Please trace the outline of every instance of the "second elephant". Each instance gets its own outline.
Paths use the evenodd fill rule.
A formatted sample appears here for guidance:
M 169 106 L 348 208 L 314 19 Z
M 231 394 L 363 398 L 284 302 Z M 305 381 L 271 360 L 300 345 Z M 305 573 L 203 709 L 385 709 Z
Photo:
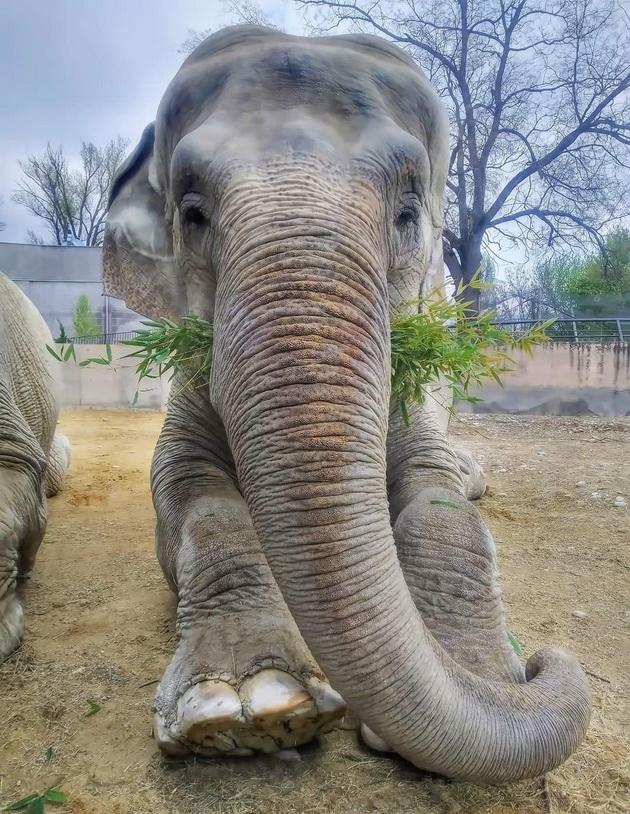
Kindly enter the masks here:
M 0 662 L 19 646 L 23 631 L 23 610 L 17 594 L 18 579 L 30 571 L 46 529 L 47 517 L 47 499 L 59 492 L 70 461 L 70 446 L 66 436 L 56 432 L 59 394 L 58 364 L 45 348 L 54 341 L 47 325 L 35 307 L 13 281 L 0 272 Z

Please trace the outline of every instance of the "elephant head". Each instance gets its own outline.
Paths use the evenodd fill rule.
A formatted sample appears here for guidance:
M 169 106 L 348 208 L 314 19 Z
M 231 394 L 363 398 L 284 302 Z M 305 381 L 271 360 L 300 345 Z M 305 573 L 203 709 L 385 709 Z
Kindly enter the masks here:
M 441 231 L 448 158 L 448 120 L 422 71 L 403 52 L 379 38 L 363 35 L 311 39 L 291 36 L 259 27 L 238 26 L 213 34 L 185 61 L 166 92 L 155 119 L 118 175 L 112 192 L 104 246 L 105 281 L 110 292 L 125 299 L 129 306 L 153 318 L 198 314 L 213 321 L 215 336 L 209 397 L 224 423 L 241 486 L 270 566 L 302 634 L 321 667 L 357 715 L 400 754 L 422 768 L 457 777 L 498 782 L 539 774 L 562 762 L 579 745 L 589 718 L 588 690 L 577 660 L 560 650 L 546 650 L 529 661 L 526 684 L 493 683 L 460 668 L 434 640 L 416 611 L 397 559 L 388 509 L 385 454 L 390 395 L 389 312 L 394 304 L 418 296 L 425 279 L 441 267 Z

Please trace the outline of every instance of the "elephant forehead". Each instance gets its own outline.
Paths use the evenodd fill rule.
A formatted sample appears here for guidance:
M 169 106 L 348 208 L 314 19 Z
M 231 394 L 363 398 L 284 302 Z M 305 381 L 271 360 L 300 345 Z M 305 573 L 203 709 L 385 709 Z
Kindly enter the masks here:
M 307 110 L 317 117 L 327 117 L 347 126 L 350 119 L 359 120 L 356 126 L 366 128 L 370 119 L 388 117 L 410 134 L 427 143 L 444 121 L 440 104 L 421 71 L 402 58 L 394 58 L 388 49 L 343 37 L 305 38 L 270 34 L 254 41 L 237 39 L 226 47 L 212 49 L 212 36 L 184 64 L 167 90 L 158 113 L 157 136 L 168 154 L 182 136 L 194 129 L 213 114 L 219 113 L 233 119 L 300 108 Z

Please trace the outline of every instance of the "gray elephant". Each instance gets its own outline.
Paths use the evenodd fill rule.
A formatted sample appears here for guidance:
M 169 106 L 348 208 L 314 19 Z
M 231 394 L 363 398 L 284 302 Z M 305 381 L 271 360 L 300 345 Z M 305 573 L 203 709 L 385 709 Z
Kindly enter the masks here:
M 447 122 L 439 101 L 421 71 L 401 50 L 372 35 L 297 38 L 260 27 L 236 26 L 211 35 L 185 61 L 165 93 L 156 117 L 121 170 L 112 190 L 104 247 L 105 285 L 131 307 L 153 318 L 198 314 L 214 322 L 215 338 L 209 386 L 183 392 L 169 408 L 152 465 L 152 490 L 157 516 L 157 553 L 168 582 L 177 594 L 177 649 L 156 693 L 154 735 L 166 752 L 240 755 L 298 745 L 335 726 L 349 704 L 371 745 L 393 749 L 419 767 L 456 778 L 498 783 L 541 774 L 562 762 L 577 748 L 589 723 L 590 705 L 587 681 L 576 659 L 560 649 L 547 649 L 530 658 L 525 674 L 507 638 L 493 541 L 476 508 L 467 501 L 462 465 L 470 474 L 472 463 L 454 453 L 430 404 L 414 409 L 407 429 L 390 403 L 389 312 L 420 293 L 425 278 L 439 267 L 448 149 Z
M 70 459 L 70 446 L 66 437 L 55 432 L 58 415 L 58 364 L 45 348 L 53 342 L 49 329 L 34 305 L 10 279 L 0 272 L 0 663 L 18 647 L 23 633 L 23 612 L 16 590 L 17 580 L 31 569 L 46 528 L 47 512 L 46 498 L 56 494 L 61 487 Z

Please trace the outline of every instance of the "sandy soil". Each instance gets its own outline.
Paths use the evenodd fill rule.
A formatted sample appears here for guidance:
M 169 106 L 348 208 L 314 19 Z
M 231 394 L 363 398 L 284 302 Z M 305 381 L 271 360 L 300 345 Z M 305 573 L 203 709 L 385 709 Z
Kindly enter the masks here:
M 61 424 L 74 446 L 74 461 L 65 491 L 51 502 L 51 521 L 34 571 L 24 588 L 28 632 L 22 649 L 0 668 L 0 805 L 57 784 L 70 796 L 64 810 L 89 814 L 306 814 L 374 812 L 385 814 L 459 814 L 463 812 L 586 814 L 630 811 L 630 508 L 613 507 L 614 496 L 630 497 L 630 420 L 558 419 L 544 417 L 474 416 L 455 423 L 456 441 L 484 454 L 491 492 L 479 503 L 497 540 L 510 623 L 527 654 L 547 643 L 559 643 L 578 653 L 591 678 L 596 710 L 588 739 L 576 757 L 547 778 L 502 789 L 485 789 L 424 777 L 397 759 L 376 757 L 359 744 L 351 724 L 285 762 L 275 758 L 180 762 L 162 758 L 150 737 L 151 703 L 155 685 L 173 650 L 172 601 L 153 554 L 153 514 L 148 485 L 148 467 L 163 415 L 87 411 L 64 414 Z

